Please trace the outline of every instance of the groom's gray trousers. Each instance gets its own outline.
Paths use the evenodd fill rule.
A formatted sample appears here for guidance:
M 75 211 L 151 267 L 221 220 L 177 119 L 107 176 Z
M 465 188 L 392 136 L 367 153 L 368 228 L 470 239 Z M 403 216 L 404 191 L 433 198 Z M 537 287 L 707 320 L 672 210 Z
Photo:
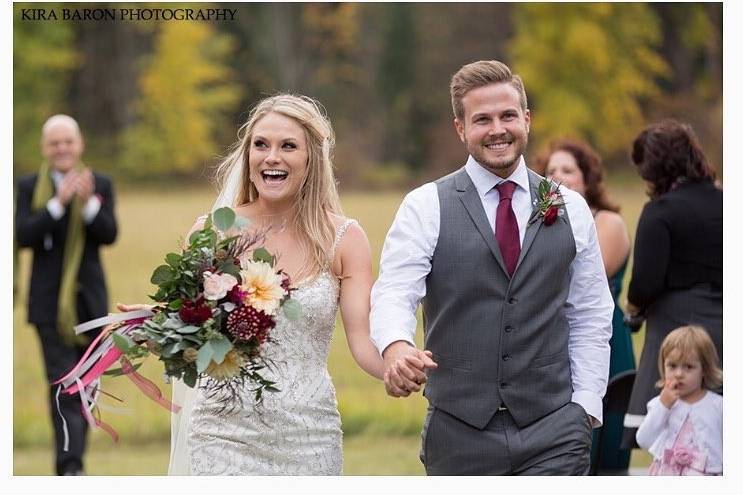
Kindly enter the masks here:
M 482 431 L 441 410 L 430 405 L 424 425 L 420 457 L 428 475 L 586 475 L 589 469 L 592 428 L 587 415 L 580 404 L 569 402 L 565 406 L 522 428 L 518 427 L 507 410 L 497 412 Z
M 431 350 L 438 367 L 430 371 L 424 394 L 431 405 L 424 429 L 421 457 L 429 474 L 453 475 L 462 474 L 584 474 L 588 471 L 591 431 L 588 417 L 580 405 L 571 402 L 572 388 L 568 343 L 570 330 L 565 312 L 571 277 L 570 268 L 576 252 L 575 239 L 566 213 L 548 227 L 539 219 L 525 228 L 519 261 L 512 277 L 508 275 L 496 240 L 475 186 L 463 168 L 437 181 L 440 210 L 440 231 L 426 283 L 426 295 L 423 302 L 425 348 Z M 540 177 L 529 170 L 531 196 L 535 199 Z

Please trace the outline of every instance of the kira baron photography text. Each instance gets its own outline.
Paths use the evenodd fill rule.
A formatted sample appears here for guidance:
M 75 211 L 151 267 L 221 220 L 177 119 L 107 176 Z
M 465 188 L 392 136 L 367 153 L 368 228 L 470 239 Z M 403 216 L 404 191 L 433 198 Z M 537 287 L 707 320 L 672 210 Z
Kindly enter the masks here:
M 218 8 L 208 9 L 175 8 L 171 9 L 165 8 L 97 8 L 71 9 L 65 8 L 57 9 L 35 8 L 25 8 L 20 10 L 20 20 L 25 21 L 55 21 L 59 20 L 80 21 L 232 21 L 236 19 L 237 9 Z

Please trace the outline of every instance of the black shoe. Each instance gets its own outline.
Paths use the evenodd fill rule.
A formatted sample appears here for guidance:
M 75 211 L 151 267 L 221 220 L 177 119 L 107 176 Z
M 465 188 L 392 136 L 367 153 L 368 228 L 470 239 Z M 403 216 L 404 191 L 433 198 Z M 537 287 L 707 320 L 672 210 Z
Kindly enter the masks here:
M 74 468 L 76 469 L 71 469 L 67 470 L 62 473 L 62 476 L 84 476 L 85 474 L 83 470 L 78 468 Z

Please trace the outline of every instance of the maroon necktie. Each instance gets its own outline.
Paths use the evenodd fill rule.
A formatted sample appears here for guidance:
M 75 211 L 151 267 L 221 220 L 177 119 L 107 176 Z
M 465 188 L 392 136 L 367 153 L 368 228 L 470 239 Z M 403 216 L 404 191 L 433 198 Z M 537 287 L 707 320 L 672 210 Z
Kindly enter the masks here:
M 505 181 L 495 186 L 499 193 L 500 197 L 496 215 L 496 238 L 509 275 L 512 276 L 516 267 L 520 252 L 520 247 L 519 232 L 516 217 L 512 208 L 512 197 L 517 184 L 511 181 Z

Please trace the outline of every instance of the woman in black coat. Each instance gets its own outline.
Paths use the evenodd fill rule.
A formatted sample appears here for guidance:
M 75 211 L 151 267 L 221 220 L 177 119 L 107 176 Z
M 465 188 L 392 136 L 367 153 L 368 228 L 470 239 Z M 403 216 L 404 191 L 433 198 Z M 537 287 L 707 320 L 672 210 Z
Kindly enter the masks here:
M 646 324 L 645 340 L 625 422 L 624 447 L 635 446 L 635 433 L 646 412 L 646 403 L 658 393 L 655 384 L 659 377 L 658 354 L 662 340 L 675 328 L 691 324 L 703 326 L 713 339 L 722 365 L 722 312 L 723 206 L 722 191 L 716 186 L 714 169 L 708 162 L 691 127 L 671 119 L 647 126 L 633 142 L 631 157 L 641 177 L 648 183 L 650 200 L 643 208 L 637 227 L 632 275 L 628 291 L 628 313 L 638 324 L 644 317 Z

